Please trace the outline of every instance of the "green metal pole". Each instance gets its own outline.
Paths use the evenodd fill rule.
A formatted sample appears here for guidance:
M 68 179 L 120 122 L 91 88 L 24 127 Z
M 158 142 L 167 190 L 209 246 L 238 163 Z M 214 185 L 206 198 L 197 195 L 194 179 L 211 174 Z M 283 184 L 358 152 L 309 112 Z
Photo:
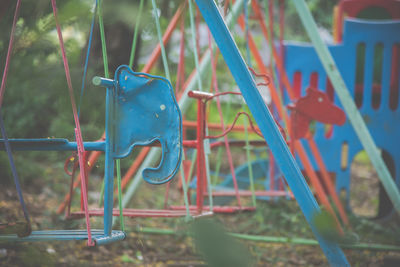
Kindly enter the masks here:
M 316 24 L 304 0 L 292 0 L 295 6 L 303 24 L 312 42 L 328 76 L 342 104 L 351 124 L 377 172 L 380 180 L 384 187 L 397 212 L 400 213 L 400 195 L 397 186 L 391 177 L 390 173 L 381 156 L 379 151 L 366 126 L 353 100 L 345 83 L 340 74 L 331 54 L 318 33 Z
M 299 238 L 281 237 L 265 236 L 244 234 L 234 233 L 227 233 L 230 235 L 237 238 L 241 239 L 255 242 L 278 243 L 286 243 L 300 245 L 304 245 L 317 246 L 319 245 L 318 241 L 313 239 Z M 368 250 L 391 251 L 400 251 L 400 246 L 389 245 L 370 243 L 358 243 L 356 244 L 340 244 L 340 247 L 347 249 L 358 250 Z M 174 235 L 178 233 L 175 230 L 169 229 L 151 228 L 145 227 L 140 227 L 135 231 L 138 232 L 147 234 L 170 235 Z M 189 234 L 187 231 L 182 234 Z

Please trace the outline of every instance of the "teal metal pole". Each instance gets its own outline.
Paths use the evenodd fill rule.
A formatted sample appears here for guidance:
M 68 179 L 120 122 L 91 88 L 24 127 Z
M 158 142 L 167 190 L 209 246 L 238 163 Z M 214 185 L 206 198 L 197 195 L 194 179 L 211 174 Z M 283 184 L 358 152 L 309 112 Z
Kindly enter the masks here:
M 400 194 L 397 186 L 391 176 L 389 171 L 382 158 L 380 153 L 365 124 L 355 104 L 343 79 L 340 74 L 331 54 L 318 33 L 316 24 L 304 0 L 294 0 L 293 2 L 304 26 L 312 42 L 328 76 L 342 104 L 352 126 L 369 157 L 378 174 L 379 178 L 385 189 L 397 212 L 400 213 Z

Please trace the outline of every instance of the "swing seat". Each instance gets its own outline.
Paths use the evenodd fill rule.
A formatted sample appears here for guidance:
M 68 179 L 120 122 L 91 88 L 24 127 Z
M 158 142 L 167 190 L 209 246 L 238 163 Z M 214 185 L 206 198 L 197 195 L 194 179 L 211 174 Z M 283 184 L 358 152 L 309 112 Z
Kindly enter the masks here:
M 33 231 L 29 236 L 25 237 L 18 237 L 16 234 L 0 235 L 0 241 L 15 242 L 30 242 L 37 241 L 35 242 L 46 241 L 56 241 L 79 240 L 87 240 L 88 238 L 86 230 L 46 230 L 42 231 Z M 102 245 L 125 239 L 126 234 L 122 231 L 113 230 L 110 236 L 104 235 L 104 230 L 92 230 L 91 233 L 94 241 L 96 245 Z
M 257 195 L 257 199 L 264 200 L 270 200 L 272 195 L 279 196 L 285 196 L 290 200 L 291 194 L 286 190 L 285 194 L 283 191 L 276 188 L 270 188 L 270 178 L 268 174 L 269 167 L 269 163 L 268 159 L 259 159 L 251 162 L 252 169 L 255 180 L 255 186 L 262 187 L 269 192 L 264 192 L 264 195 Z M 217 185 L 213 186 L 213 191 L 214 189 L 216 195 L 220 196 L 214 200 L 217 205 L 225 205 L 233 200 L 234 192 L 234 186 L 232 174 L 226 174 L 220 173 L 219 177 L 223 178 L 223 181 Z M 250 184 L 250 179 L 249 175 L 248 164 L 244 163 L 236 168 L 235 171 L 236 178 L 239 190 L 243 192 L 249 188 Z M 192 181 L 189 185 L 189 188 L 193 189 L 197 189 L 197 177 L 194 177 Z M 278 180 L 281 176 L 280 171 L 274 175 L 275 184 L 278 185 Z M 215 173 L 211 171 L 210 175 L 215 175 Z M 225 192 L 224 196 L 220 193 Z M 279 169 L 276 167 L 277 171 Z
M 261 179 L 256 179 L 255 184 L 266 187 L 264 188 L 269 190 L 268 165 L 268 159 L 260 159 L 251 162 L 254 177 L 261 178 L 259 177 L 264 177 L 267 179 L 264 181 L 259 180 Z M 239 189 L 247 189 L 250 183 L 249 180 L 248 168 L 248 164 L 246 163 L 239 166 L 235 169 L 235 173 L 238 184 Z M 232 174 L 226 174 L 220 173 L 219 177 L 223 178 L 223 181 L 219 184 L 212 188 L 218 191 L 219 190 L 228 190 L 226 189 L 232 190 L 233 186 L 233 181 Z M 197 184 L 197 177 L 194 177 L 193 181 L 189 185 L 190 188 L 195 189 Z M 215 175 L 215 172 L 211 172 L 210 175 Z

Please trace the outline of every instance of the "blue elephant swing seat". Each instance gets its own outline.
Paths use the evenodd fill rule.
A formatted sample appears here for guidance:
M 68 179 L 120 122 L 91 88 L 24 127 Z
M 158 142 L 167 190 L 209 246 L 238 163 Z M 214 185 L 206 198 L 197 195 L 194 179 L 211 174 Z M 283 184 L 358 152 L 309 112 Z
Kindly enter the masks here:
M 154 168 L 145 168 L 142 173 L 144 179 L 151 184 L 162 184 L 172 179 L 179 169 L 182 155 L 182 120 L 180 110 L 175 98 L 172 87 L 169 81 L 162 77 L 154 76 L 144 73 L 136 73 L 126 66 L 120 66 L 116 71 L 114 80 L 95 77 L 93 83 L 107 87 L 106 104 L 106 137 L 104 141 L 92 142 L 84 142 L 85 151 L 105 151 L 105 197 L 103 213 L 104 217 L 104 229 L 98 230 L 91 230 L 92 237 L 97 246 L 124 239 L 126 235 L 123 231 L 111 230 L 112 222 L 113 209 L 114 160 L 128 156 L 135 146 L 146 146 L 158 141 L 161 145 L 162 153 L 160 164 Z M 21 151 L 77 151 L 77 143 L 60 138 L 52 139 L 9 139 L 12 150 Z M 25 237 L 20 237 L 16 234 L 10 234 L 0 235 L 0 241 L 41 241 L 88 240 L 88 234 L 86 230 L 46 230 L 44 231 L 32 231 L 30 235 Z M 5 150 L 4 140 L 0 138 L 0 150 Z M 89 211 L 89 215 L 96 215 L 96 211 Z

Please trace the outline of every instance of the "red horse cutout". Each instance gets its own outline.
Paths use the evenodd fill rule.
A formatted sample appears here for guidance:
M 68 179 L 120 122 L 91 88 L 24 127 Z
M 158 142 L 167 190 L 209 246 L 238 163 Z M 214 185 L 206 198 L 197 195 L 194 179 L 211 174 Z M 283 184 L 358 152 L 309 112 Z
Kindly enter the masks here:
M 310 122 L 313 120 L 323 123 L 330 124 L 343 125 L 346 120 L 346 116 L 343 110 L 338 107 L 332 103 L 327 94 L 323 92 L 313 88 L 308 88 L 306 96 L 300 98 L 294 103 L 289 104 L 288 107 L 291 111 L 291 125 L 293 138 L 296 139 L 304 138 L 308 132 Z

